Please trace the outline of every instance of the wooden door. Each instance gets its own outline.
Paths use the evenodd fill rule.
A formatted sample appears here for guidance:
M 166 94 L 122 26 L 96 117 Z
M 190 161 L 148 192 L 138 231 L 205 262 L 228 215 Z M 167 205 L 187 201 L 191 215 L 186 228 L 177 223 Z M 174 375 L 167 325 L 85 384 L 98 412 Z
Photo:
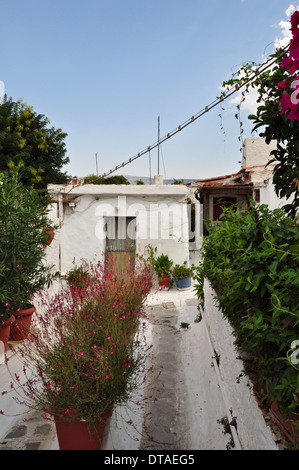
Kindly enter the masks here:
M 215 221 L 219 219 L 223 212 L 223 209 L 232 205 L 234 205 L 238 202 L 236 197 L 230 197 L 224 196 L 222 197 L 214 197 L 213 200 L 213 221 Z
M 124 271 L 130 269 L 134 269 L 136 246 L 136 217 L 106 217 L 106 254 L 108 266 L 109 269 L 113 268 L 117 272 Z

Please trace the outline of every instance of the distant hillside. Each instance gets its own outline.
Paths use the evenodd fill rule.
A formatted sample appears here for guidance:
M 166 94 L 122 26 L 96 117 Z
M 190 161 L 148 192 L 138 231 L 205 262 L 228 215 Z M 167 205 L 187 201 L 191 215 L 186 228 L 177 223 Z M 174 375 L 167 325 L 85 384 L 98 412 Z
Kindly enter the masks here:
M 150 179 L 149 177 L 139 176 L 123 175 L 130 183 L 131 184 L 136 184 L 136 181 L 140 180 L 144 182 L 144 184 L 152 184 L 154 183 L 154 179 L 152 176 L 152 180 L 150 183 Z M 169 185 L 173 183 L 174 181 L 174 179 L 166 179 L 165 181 L 164 179 L 164 184 Z M 185 183 L 193 181 L 197 181 L 194 179 L 183 179 Z

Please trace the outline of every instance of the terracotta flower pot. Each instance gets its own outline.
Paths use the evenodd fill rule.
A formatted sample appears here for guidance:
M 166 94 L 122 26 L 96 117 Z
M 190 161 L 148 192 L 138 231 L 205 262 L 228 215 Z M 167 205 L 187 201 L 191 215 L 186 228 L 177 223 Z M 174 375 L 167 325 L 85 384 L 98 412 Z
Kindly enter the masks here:
M 14 313 L 15 318 L 15 322 L 11 326 L 10 334 L 11 340 L 16 341 L 20 341 L 25 340 L 28 336 L 31 324 L 32 318 L 33 313 L 37 310 L 33 306 L 27 309 L 21 310 Z
M 170 287 L 170 276 L 166 275 L 165 276 L 159 277 L 158 280 L 159 286 L 165 289 L 169 289 Z
M 282 414 L 278 407 L 276 399 L 272 404 L 269 413 L 273 421 L 276 423 L 283 433 L 292 444 L 295 445 L 295 440 L 299 440 L 299 430 L 293 423 L 299 423 L 299 415 L 295 413 L 291 413 L 286 417 Z
M 45 232 L 47 237 L 46 242 L 47 242 L 46 245 L 49 246 L 52 242 L 54 238 L 54 234 L 55 235 L 53 230 L 52 227 L 46 227 L 44 228 L 44 232 Z
M 7 349 L 7 345 L 8 341 L 10 338 L 11 326 L 15 320 L 15 318 L 13 315 L 8 319 L 1 322 L 0 323 L 0 341 L 2 344 L 0 343 L 0 353 L 5 352 Z
M 99 424 L 96 426 L 90 426 L 83 420 L 73 421 L 68 420 L 68 416 L 76 414 L 76 411 L 67 410 L 64 414 L 54 415 L 56 431 L 60 450 L 101 450 L 102 442 L 106 424 L 108 419 L 112 416 L 112 410 L 102 415 L 99 420 Z

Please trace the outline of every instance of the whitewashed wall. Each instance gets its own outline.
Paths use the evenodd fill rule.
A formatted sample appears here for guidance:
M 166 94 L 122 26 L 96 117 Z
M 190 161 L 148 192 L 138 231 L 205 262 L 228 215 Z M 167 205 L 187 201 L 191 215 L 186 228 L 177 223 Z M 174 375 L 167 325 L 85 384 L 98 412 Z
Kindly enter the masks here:
M 274 185 L 272 181 L 272 177 L 264 181 L 264 184 L 260 186 L 260 203 L 268 205 L 269 209 L 272 210 L 279 208 L 281 208 L 285 205 L 293 202 L 293 196 L 292 196 L 288 199 L 284 197 L 283 198 L 279 198 L 276 194 Z M 255 186 L 258 187 L 258 185 Z
M 213 349 L 219 360 L 218 364 L 219 372 L 219 384 L 227 409 L 231 411 L 232 417 L 236 418 L 237 426 L 237 436 L 240 446 L 244 450 L 277 450 L 277 446 L 274 439 L 271 429 L 266 423 L 264 417 L 253 392 L 253 386 L 249 379 L 244 373 L 244 366 L 242 361 L 239 357 L 234 345 L 235 339 L 232 328 L 219 309 L 215 300 L 215 293 L 207 281 L 205 282 L 204 291 L 204 307 L 203 320 L 207 326 Z
M 178 185 L 91 185 L 76 186 L 50 185 L 48 190 L 54 200 L 53 207 L 50 217 L 59 227 L 55 234 L 55 238 L 52 244 L 47 248 L 48 260 L 53 261 L 62 274 L 68 271 L 73 265 L 73 259 L 79 265 L 82 258 L 90 260 L 101 257 L 105 250 L 106 237 L 105 232 L 105 217 L 118 216 L 136 217 L 136 247 L 138 253 L 145 254 L 145 247 L 150 244 L 157 249 L 157 254 L 166 253 L 174 262 L 180 264 L 189 259 L 189 228 L 188 211 L 186 201 L 188 191 L 186 187 Z
M 270 154 L 272 150 L 277 149 L 277 141 L 271 141 L 270 144 L 266 144 L 265 139 L 260 137 L 256 137 L 252 138 L 246 138 L 244 141 L 242 159 L 242 168 L 246 168 L 254 166 L 266 165 L 272 157 Z

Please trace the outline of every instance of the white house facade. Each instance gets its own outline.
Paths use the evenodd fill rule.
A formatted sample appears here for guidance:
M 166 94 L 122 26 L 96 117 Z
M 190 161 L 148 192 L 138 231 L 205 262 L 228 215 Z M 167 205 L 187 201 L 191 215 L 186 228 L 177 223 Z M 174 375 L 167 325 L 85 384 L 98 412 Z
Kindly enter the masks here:
M 174 263 L 180 264 L 189 259 L 189 225 L 187 200 L 188 190 L 185 186 L 156 184 L 152 185 L 48 185 L 48 191 L 54 201 L 49 217 L 59 227 L 55 232 L 55 237 L 48 249 L 49 261 L 54 263 L 57 268 L 63 275 L 72 268 L 74 261 L 78 266 L 82 259 L 91 260 L 102 257 L 106 253 L 110 251 L 124 258 L 120 253 L 135 253 L 146 256 L 148 244 L 157 249 L 157 255 L 162 253 L 167 254 Z

